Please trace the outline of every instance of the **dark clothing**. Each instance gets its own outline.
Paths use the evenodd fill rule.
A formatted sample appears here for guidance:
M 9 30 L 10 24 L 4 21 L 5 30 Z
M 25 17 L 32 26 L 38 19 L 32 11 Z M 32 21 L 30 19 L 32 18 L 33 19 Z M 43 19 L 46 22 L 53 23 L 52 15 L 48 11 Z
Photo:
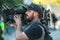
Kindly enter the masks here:
M 28 26 L 24 31 L 24 32 L 28 37 L 30 40 L 33 40 L 41 38 L 43 34 L 43 30 L 45 30 L 40 27 L 42 26 L 38 26 L 42 24 L 36 24 L 41 22 L 39 21 L 41 20 L 37 20 L 37 21 L 30 23 L 30 25 L 28 25 Z

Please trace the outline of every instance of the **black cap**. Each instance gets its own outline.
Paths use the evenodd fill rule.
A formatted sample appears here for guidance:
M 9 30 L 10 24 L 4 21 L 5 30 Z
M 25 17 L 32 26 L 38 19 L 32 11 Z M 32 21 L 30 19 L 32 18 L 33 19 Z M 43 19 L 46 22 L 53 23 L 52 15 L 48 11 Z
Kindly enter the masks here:
M 32 3 L 27 9 L 28 10 L 32 10 L 37 11 L 40 15 L 41 18 L 43 15 L 44 9 L 45 8 L 40 5 Z

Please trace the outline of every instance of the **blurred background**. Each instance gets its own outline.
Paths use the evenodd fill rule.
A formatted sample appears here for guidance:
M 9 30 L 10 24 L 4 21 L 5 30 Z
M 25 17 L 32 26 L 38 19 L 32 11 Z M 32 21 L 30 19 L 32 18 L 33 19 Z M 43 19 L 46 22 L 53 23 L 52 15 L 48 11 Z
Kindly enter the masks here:
M 21 8 L 21 6 L 28 5 L 32 4 L 31 3 L 39 4 L 42 5 L 47 11 L 49 8 L 50 12 L 50 15 L 49 13 L 50 19 L 49 17 L 50 21 L 46 24 L 48 24 L 48 28 L 51 33 L 50 35 L 53 37 L 53 40 L 60 40 L 60 0 L 0 0 L 0 33 L 1 37 L 0 38 L 3 38 L 0 40 L 3 40 L 4 36 L 4 19 L 2 15 L 2 9 L 3 11 L 2 6 L 4 4 L 5 4 L 11 8 L 15 6 L 17 6 L 17 8 Z M 15 35 L 14 33 L 11 35 L 6 35 L 5 40 L 6 40 L 10 39 L 11 40 L 11 37 L 12 35 L 13 39 L 12 40 L 15 40 L 15 36 L 14 38 Z M 2 33 L 2 34 L 1 35 L 1 33 Z M 7 37 L 8 37 L 8 38 L 7 39 Z

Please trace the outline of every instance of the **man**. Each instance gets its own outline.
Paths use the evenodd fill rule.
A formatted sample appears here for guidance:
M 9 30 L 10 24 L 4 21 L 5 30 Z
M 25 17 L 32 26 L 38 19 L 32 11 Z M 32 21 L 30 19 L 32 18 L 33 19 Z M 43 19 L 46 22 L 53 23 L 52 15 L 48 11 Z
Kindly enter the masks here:
M 15 21 L 17 26 L 16 31 L 16 40 L 44 40 L 44 37 L 45 33 L 44 29 L 41 25 L 40 22 L 41 24 L 40 19 L 42 17 L 43 11 L 41 7 L 35 4 L 31 4 L 30 8 L 29 6 L 28 8 L 25 14 L 26 14 L 26 18 L 29 23 L 31 23 L 25 28 L 26 29 L 22 31 L 21 29 L 22 25 L 21 17 L 19 15 L 15 15 L 14 18 Z

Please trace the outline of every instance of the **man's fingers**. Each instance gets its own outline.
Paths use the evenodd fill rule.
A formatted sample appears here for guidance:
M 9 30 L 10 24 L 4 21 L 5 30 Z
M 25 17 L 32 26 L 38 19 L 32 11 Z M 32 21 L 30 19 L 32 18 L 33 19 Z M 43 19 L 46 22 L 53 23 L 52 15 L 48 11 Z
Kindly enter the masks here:
M 14 19 L 17 25 L 20 25 L 21 23 L 21 19 L 19 15 L 14 15 Z
M 21 20 L 21 19 L 20 15 L 14 15 L 14 20 Z
M 17 19 L 20 18 L 16 15 L 15 14 L 14 19 Z
M 15 15 L 14 18 L 20 18 L 20 15 Z

